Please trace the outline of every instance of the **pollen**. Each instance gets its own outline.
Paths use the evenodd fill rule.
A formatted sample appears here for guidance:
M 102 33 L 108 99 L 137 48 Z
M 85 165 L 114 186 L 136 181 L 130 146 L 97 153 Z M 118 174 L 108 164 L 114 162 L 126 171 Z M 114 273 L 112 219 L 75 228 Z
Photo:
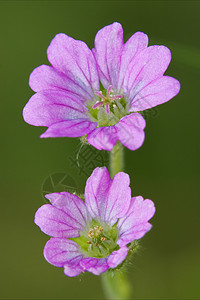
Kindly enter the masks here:
M 99 238 L 101 234 L 101 233 L 103 230 L 104 229 L 100 226 L 101 227 L 97 226 L 94 226 L 94 229 L 92 228 L 91 227 L 88 233 L 88 237 L 91 238 Z
M 102 254 L 102 249 L 104 248 L 106 249 L 104 242 L 107 241 L 107 237 L 105 237 L 104 232 L 104 231 L 103 227 L 97 225 L 92 228 L 89 229 L 88 236 L 91 239 L 86 243 L 91 246 L 89 247 L 94 247 L 100 251 Z

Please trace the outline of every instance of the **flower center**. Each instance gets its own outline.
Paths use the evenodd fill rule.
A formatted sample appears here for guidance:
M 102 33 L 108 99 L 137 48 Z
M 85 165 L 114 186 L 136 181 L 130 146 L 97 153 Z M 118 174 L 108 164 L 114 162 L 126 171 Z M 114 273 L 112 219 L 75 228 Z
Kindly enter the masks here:
M 102 224 L 94 220 L 89 224 L 88 224 L 86 229 L 80 233 L 80 237 L 72 239 L 80 246 L 80 250 L 85 256 L 90 257 L 94 257 L 99 258 L 106 257 L 112 253 L 115 250 L 119 249 L 119 246 L 117 245 L 118 233 L 117 227 L 118 226 L 114 225 L 112 227 L 107 224 Z
M 101 98 L 101 101 L 97 101 L 96 104 L 94 104 L 92 108 L 94 109 L 99 108 L 99 106 L 103 105 L 105 107 L 107 115 L 111 114 L 110 113 L 110 107 L 116 107 L 116 104 L 114 102 L 115 100 L 123 98 L 123 96 L 121 95 L 113 95 L 114 90 L 113 89 L 112 85 L 111 84 L 108 88 L 106 96 L 103 95 L 102 91 L 96 91 L 95 94 Z
M 103 241 L 107 240 L 107 239 L 104 235 L 103 231 L 103 227 L 99 226 L 94 226 L 94 229 L 92 228 L 91 227 L 88 233 L 88 238 L 89 236 L 90 240 L 86 242 L 89 244 L 91 244 L 97 247 L 101 244 L 103 245 Z
M 89 109 L 88 114 L 91 120 L 91 121 L 96 122 L 98 123 L 98 127 L 103 127 L 115 125 L 121 118 L 129 113 L 128 110 L 129 106 L 127 101 L 122 94 L 118 94 L 114 91 L 113 86 L 110 85 L 107 90 L 102 87 L 104 86 L 100 85 L 101 87 L 99 91 L 94 92 L 95 96 L 93 101 L 88 101 L 87 103 L 88 111 Z

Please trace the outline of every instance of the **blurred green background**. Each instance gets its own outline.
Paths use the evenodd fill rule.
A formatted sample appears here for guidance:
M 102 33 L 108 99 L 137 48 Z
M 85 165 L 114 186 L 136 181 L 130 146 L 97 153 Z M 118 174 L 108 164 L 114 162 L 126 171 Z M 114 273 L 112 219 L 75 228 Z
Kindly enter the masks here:
M 1 258 L 0 299 L 91 299 L 104 298 L 99 277 L 89 274 L 74 279 L 65 277 L 62 269 L 53 267 L 44 260 L 42 252 L 48 237 L 33 223 L 35 211 L 44 203 L 43 193 L 47 190 L 51 191 L 51 179 L 56 184 L 64 174 L 70 185 L 82 192 L 87 176 L 72 163 L 80 146 L 79 140 L 66 138 L 44 139 L 38 137 L 45 129 L 26 124 L 22 118 L 22 109 L 33 93 L 28 85 L 29 75 L 34 68 L 42 64 L 48 64 L 46 50 L 54 35 L 61 32 L 84 41 L 92 48 L 95 35 L 100 28 L 115 21 L 123 24 L 125 40 L 136 31 L 143 31 L 149 35 L 149 44 L 164 44 L 172 50 L 172 61 L 166 73 L 178 79 L 182 85 L 180 94 L 168 103 L 158 107 L 148 114 L 145 143 L 142 148 L 134 152 L 126 150 L 126 170 L 130 175 L 133 195 L 140 194 L 154 201 L 158 210 L 152 221 L 154 227 L 141 242 L 141 249 L 134 257 L 129 274 L 133 289 L 133 298 L 138 299 L 196 299 L 200 298 L 200 237 L 199 164 L 199 123 L 200 101 L 199 97 L 200 77 L 200 38 L 199 33 L 200 17 L 200 1 L 194 1 L 0 1 L 0 39 L 1 111 L 1 209 L 0 228 L 1 232 L 0 249 Z M 97 165 L 108 158 L 103 151 Z M 90 165 L 84 168 L 90 174 Z

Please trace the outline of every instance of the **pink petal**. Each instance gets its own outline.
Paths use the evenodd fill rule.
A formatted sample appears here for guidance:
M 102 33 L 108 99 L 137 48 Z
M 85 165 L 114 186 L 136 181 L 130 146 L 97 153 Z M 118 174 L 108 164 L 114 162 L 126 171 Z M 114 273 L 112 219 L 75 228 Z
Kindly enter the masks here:
M 42 138 L 55 137 L 79 137 L 84 136 L 84 135 L 89 133 L 95 129 L 97 125 L 97 123 L 91 122 L 84 119 L 78 119 L 76 120 L 68 120 L 51 125 L 46 131 L 46 132 L 41 135 Z
M 32 96 L 29 101 L 24 108 L 23 113 L 24 120 L 28 123 L 32 125 L 39 126 L 49 126 L 56 123 L 67 120 L 79 119 L 83 118 L 84 119 L 89 119 L 86 115 L 86 108 L 83 103 L 80 99 L 80 97 L 68 92 L 60 90 L 48 90 L 41 92 L 39 92 Z
M 79 246 L 73 241 L 65 239 L 59 238 L 51 238 L 46 244 L 44 250 L 44 256 L 47 261 L 53 265 L 57 266 L 58 267 L 63 267 L 65 264 L 80 261 L 83 256 L 79 251 Z
M 104 222 L 108 223 L 112 226 L 117 220 L 117 218 L 124 216 L 130 204 L 131 198 L 131 191 L 129 186 L 130 182 L 129 176 L 123 172 L 117 173 L 111 181 L 108 171 L 106 167 L 102 168 L 96 168 L 88 179 L 86 184 L 85 193 L 85 200 L 86 206 L 91 215 L 92 218 L 96 219 L 100 218 Z
M 144 131 L 144 130 L 146 123 L 144 119 L 141 114 L 137 113 L 133 113 L 131 114 L 126 116 L 121 119 L 115 126 L 117 128 L 117 132 L 118 140 L 126 147 L 131 150 L 135 150 L 141 147 L 144 141 L 145 136 Z
M 89 257 L 87 258 L 85 258 L 80 261 L 80 266 L 86 271 L 88 271 L 94 274 L 95 275 L 99 275 L 104 272 L 108 270 L 109 267 L 107 263 L 106 258 L 100 258 L 102 259 L 97 258 Z
M 29 80 L 29 84 L 32 90 L 36 92 L 44 91 L 45 90 L 60 89 L 73 93 L 81 98 L 83 102 L 87 99 L 93 99 L 93 95 L 88 87 L 83 85 L 83 84 L 80 85 L 78 80 L 77 80 L 71 76 L 60 72 L 51 66 L 46 65 L 42 65 L 34 69 L 30 76 Z
M 84 271 L 82 267 L 80 265 L 79 260 L 77 264 L 65 264 L 64 267 L 64 274 L 70 277 L 74 277 L 79 275 Z
M 61 192 L 59 193 L 54 193 L 45 195 L 45 199 L 46 198 L 50 201 L 52 205 L 59 209 L 60 209 L 65 212 L 71 217 L 79 222 L 84 227 L 86 226 L 86 222 L 90 220 L 85 204 L 79 197 L 73 194 L 71 194 L 67 192 Z
M 119 234 L 120 240 L 119 238 L 118 243 L 120 246 L 124 245 L 124 239 L 126 242 L 126 244 L 134 240 L 134 239 L 138 239 L 142 237 L 148 230 L 150 230 L 151 226 L 148 222 L 153 216 L 155 212 L 155 208 L 154 204 L 150 199 L 144 200 L 142 196 L 137 196 L 139 197 L 133 197 L 131 201 L 131 204 L 127 213 L 124 217 L 120 219 L 118 223 Z
M 134 228 L 134 230 L 128 232 L 123 234 L 119 239 L 118 242 L 117 242 L 120 247 L 122 247 L 130 243 L 135 240 L 137 240 L 143 237 L 152 227 L 152 226 L 149 222 L 143 224 L 137 225 Z
M 171 77 L 167 76 L 163 76 L 151 82 L 144 87 L 139 91 L 137 93 L 134 97 L 131 103 L 131 106 L 130 111 L 142 111 L 151 108 L 168 101 L 178 94 L 180 90 L 180 85 L 179 81 Z
M 144 119 L 141 114 L 137 113 L 132 113 L 124 117 L 115 125 L 107 127 L 99 127 L 87 135 L 87 139 L 88 143 L 92 145 L 96 148 L 100 150 L 104 149 L 105 150 L 111 151 L 114 146 L 118 140 L 126 147 L 131 150 L 135 150 L 139 148 L 143 144 L 144 140 L 144 130 L 146 123 Z
M 95 168 L 95 169 L 91 175 L 87 180 L 85 190 L 85 201 L 87 209 L 89 212 L 92 218 L 98 218 L 100 217 L 103 221 L 105 217 L 105 215 L 106 203 L 109 189 L 111 184 L 111 181 L 109 173 L 106 167 L 102 167 L 104 168 Z
M 126 247 L 123 247 L 116 251 L 113 251 L 112 254 L 108 256 L 107 261 L 108 264 L 110 268 L 115 268 L 122 263 L 125 259 L 128 253 L 129 249 L 125 246 Z
M 124 216 L 128 209 L 130 205 L 131 197 L 131 190 L 129 186 L 130 184 L 130 179 L 128 174 L 121 172 L 120 172 L 116 174 L 112 180 L 110 188 L 108 192 L 105 205 L 106 205 L 105 211 L 105 215 L 104 219 L 106 223 L 108 221 L 111 226 L 115 224 L 118 218 L 120 218 Z
M 87 135 L 87 140 L 89 144 L 90 144 L 99 150 L 105 149 L 103 150 L 111 151 L 113 147 L 116 143 L 117 141 L 117 130 L 115 126 L 111 126 L 107 127 L 99 127 Z
M 80 235 L 80 230 L 83 230 L 84 226 L 75 218 L 74 218 L 69 214 L 64 211 L 53 206 L 49 204 L 45 204 L 38 209 L 35 215 L 35 224 L 39 226 L 42 231 L 47 234 L 54 237 L 66 238 L 75 237 L 79 237 Z
M 118 81 L 117 90 L 120 90 L 122 86 L 122 85 L 125 75 L 128 65 L 134 60 L 135 56 L 148 46 L 148 36 L 145 34 L 141 32 L 137 32 L 131 36 L 128 41 L 124 44 L 122 53 L 121 57 L 121 61 L 120 68 L 119 77 Z
M 81 87 L 86 90 L 93 97 L 93 90 L 99 90 L 99 80 L 96 63 L 93 55 L 91 51 L 85 43 L 81 41 L 75 40 L 67 35 L 60 33 L 62 34 L 57 34 L 53 40 L 48 48 L 47 52 L 48 58 L 53 67 L 63 73 L 74 81 Z
M 135 57 L 128 67 L 124 78 L 123 87 L 125 94 L 127 94 L 129 99 L 133 99 L 136 94 L 140 90 L 152 81 L 159 78 L 163 75 L 167 68 L 169 64 L 171 59 L 171 55 L 170 51 L 167 47 L 163 46 L 150 46 L 142 51 L 137 55 Z
M 115 23 L 111 24 L 99 30 L 95 38 L 95 46 L 94 53 L 96 60 L 98 64 L 100 80 L 103 85 L 106 89 L 112 84 L 116 89 L 118 80 L 120 65 L 120 57 L 123 45 L 123 30 L 121 24 L 115 22 Z

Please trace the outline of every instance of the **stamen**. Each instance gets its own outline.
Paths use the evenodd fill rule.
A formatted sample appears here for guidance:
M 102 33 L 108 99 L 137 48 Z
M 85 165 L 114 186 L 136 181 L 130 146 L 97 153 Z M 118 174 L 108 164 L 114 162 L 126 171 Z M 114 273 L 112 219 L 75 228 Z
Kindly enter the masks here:
M 103 91 L 95 91 L 94 93 L 100 97 L 101 99 L 100 101 L 94 104 L 92 108 L 94 109 L 98 108 L 103 105 L 103 106 L 105 109 L 107 115 L 108 115 L 110 114 L 110 110 L 114 107 L 115 107 L 115 103 L 113 103 L 115 100 L 123 98 L 123 96 L 121 95 L 115 95 L 111 94 L 115 91 L 113 91 L 113 87 L 114 86 L 110 85 L 107 90 L 107 93 L 105 97 L 102 92 Z
M 112 101 L 117 99 L 121 99 L 122 97 L 122 95 L 115 95 L 117 96 L 112 96 L 111 99 Z
M 92 108 L 95 109 L 104 104 L 104 102 L 103 101 L 99 101 L 101 102 L 96 102 L 98 103 L 94 104 Z
M 103 94 L 102 95 L 102 91 L 95 91 L 94 93 L 102 99 L 104 100 L 105 98 Z
M 96 236 L 98 238 L 100 234 L 100 231 L 98 230 L 96 230 L 95 234 L 95 238 Z
M 109 103 L 106 103 L 106 112 L 108 116 L 110 113 L 110 107 Z
M 93 236 L 94 238 L 94 231 L 91 227 L 88 233 L 88 237 L 92 238 Z
M 101 233 L 103 230 L 104 229 L 100 226 L 101 227 L 97 226 L 94 226 L 94 229 L 92 228 L 91 227 L 88 233 L 88 237 L 91 239 L 99 239 L 97 238 L 101 237 Z
M 90 226 L 92 227 L 88 227 L 87 233 L 88 239 L 87 237 L 84 243 L 86 243 L 82 246 L 81 244 L 81 247 L 83 251 L 83 253 L 88 253 L 88 255 L 86 256 L 100 258 L 108 256 L 116 246 L 116 243 L 111 232 L 108 230 L 113 230 L 112 228 L 105 226 L 105 229 L 102 223 L 102 226 L 95 221 L 95 223 L 91 223 Z M 85 232 L 84 234 L 84 239 L 85 237 Z
M 111 97 L 110 96 L 110 93 L 113 92 L 113 87 L 114 86 L 110 85 L 107 90 L 107 98 Z

